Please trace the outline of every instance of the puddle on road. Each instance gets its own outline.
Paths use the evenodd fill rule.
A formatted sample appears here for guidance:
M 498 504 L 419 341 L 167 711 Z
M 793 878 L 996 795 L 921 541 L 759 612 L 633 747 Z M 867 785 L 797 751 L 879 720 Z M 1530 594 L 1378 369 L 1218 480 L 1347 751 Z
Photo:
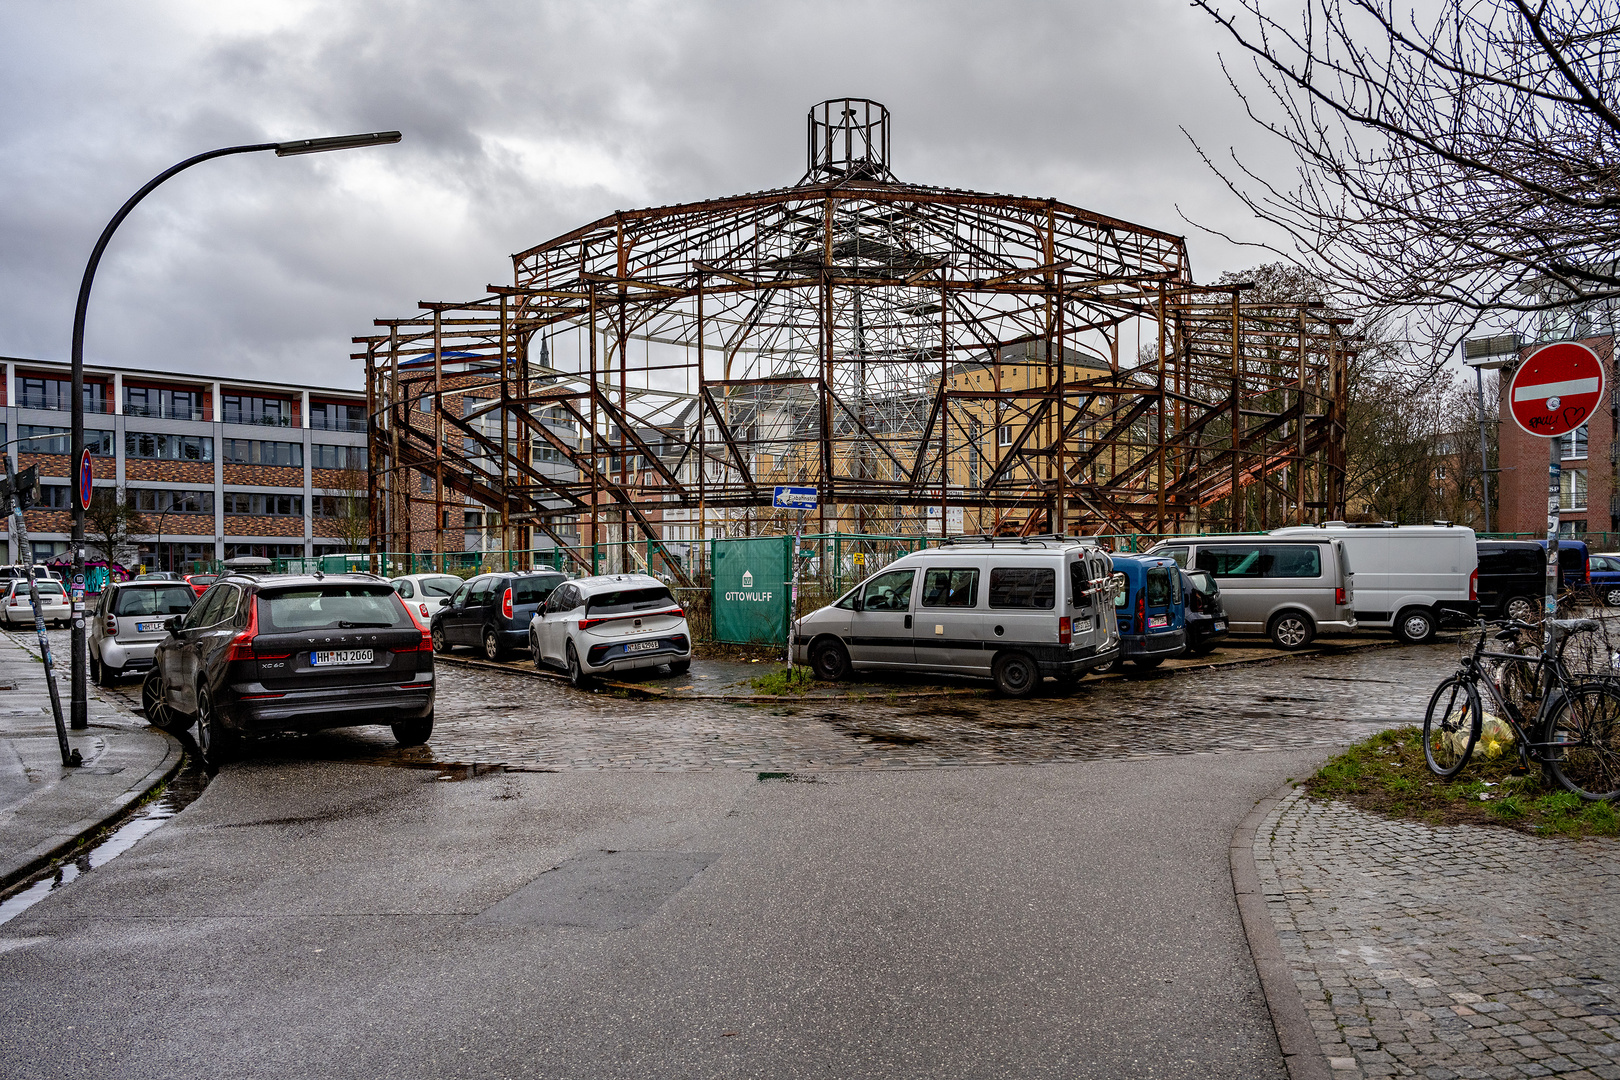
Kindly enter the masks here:
M 147 804 L 101 839 L 80 852 L 70 860 L 43 871 L 18 886 L 0 902 L 0 926 L 9 922 L 57 889 L 114 860 L 180 812 L 200 795 L 208 783 L 208 777 L 195 756 L 188 755 L 182 768 L 172 779 L 159 797 Z

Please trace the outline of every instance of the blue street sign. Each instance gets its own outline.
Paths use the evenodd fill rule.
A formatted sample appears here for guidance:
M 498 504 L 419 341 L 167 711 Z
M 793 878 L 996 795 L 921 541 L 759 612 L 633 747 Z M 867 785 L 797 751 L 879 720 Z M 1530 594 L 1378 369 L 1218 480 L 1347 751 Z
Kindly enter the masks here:
M 783 486 L 774 487 L 773 507 L 783 508 L 803 511 L 816 509 L 818 505 L 818 496 L 817 489 L 813 487 Z

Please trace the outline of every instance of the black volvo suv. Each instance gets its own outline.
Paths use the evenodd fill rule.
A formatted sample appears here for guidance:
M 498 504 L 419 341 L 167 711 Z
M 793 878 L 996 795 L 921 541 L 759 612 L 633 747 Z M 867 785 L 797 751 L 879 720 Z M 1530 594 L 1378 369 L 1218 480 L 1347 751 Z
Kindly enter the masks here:
M 260 575 L 229 574 L 210 587 L 186 614 L 169 619 L 142 694 L 148 721 L 176 731 L 196 724 L 198 745 L 211 761 L 228 760 L 244 735 L 388 723 L 401 746 L 425 743 L 433 730 L 434 666 L 430 640 L 386 581 L 366 575 Z

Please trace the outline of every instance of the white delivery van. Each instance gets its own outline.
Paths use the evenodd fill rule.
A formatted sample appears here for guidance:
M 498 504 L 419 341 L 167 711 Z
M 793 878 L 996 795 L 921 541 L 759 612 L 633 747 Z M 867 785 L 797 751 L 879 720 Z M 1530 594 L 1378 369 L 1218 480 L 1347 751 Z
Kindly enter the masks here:
M 1428 641 L 1444 621 L 1477 619 L 1479 610 L 1476 536 L 1471 528 L 1446 524 L 1421 526 L 1357 525 L 1333 521 L 1321 526 L 1301 526 L 1274 530 L 1272 535 L 1292 537 L 1327 536 L 1343 541 L 1355 579 L 1355 618 L 1360 627 L 1389 628 L 1398 638 L 1413 643 Z

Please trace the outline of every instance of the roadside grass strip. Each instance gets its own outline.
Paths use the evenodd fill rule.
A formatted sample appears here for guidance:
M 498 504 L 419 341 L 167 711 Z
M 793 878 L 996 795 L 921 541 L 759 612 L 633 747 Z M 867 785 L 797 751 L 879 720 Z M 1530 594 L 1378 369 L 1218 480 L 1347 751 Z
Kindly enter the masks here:
M 812 670 L 808 667 L 797 666 L 772 672 L 750 678 L 747 683 L 756 693 L 764 695 L 783 696 L 803 694 L 813 690 L 828 690 L 839 689 L 838 684 L 820 681 L 815 678 Z
M 1512 775 L 1519 758 L 1511 749 L 1487 754 L 1483 738 L 1463 772 L 1450 781 L 1440 780 L 1429 771 L 1424 759 L 1421 729 L 1414 725 L 1384 731 L 1357 743 L 1329 761 L 1302 785 L 1307 795 L 1317 800 L 1342 802 L 1373 813 L 1436 825 L 1468 824 L 1498 826 L 1541 835 L 1586 836 L 1620 836 L 1620 814 L 1610 802 L 1585 802 L 1575 795 L 1548 785 L 1538 767 L 1523 777 Z

